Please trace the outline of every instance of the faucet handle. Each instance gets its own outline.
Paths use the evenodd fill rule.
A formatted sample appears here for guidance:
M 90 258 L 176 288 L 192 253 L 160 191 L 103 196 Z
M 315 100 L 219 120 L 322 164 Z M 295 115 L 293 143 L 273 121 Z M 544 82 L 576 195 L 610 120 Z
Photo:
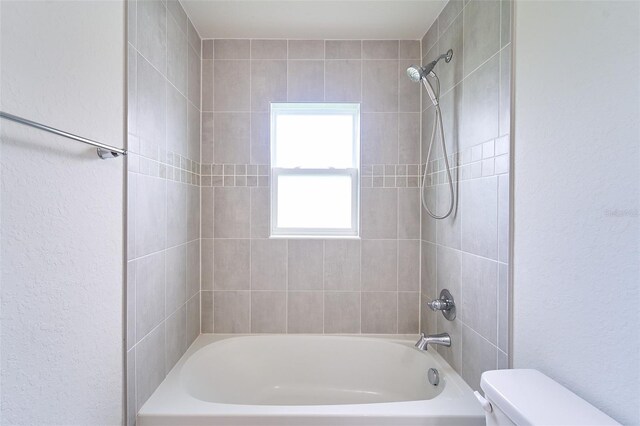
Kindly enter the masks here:
M 435 311 L 442 310 L 442 311 L 450 309 L 451 305 L 451 302 L 447 300 L 439 299 L 435 299 L 427 303 L 428 307 L 432 310 Z
M 426 304 L 431 310 L 436 311 L 442 311 L 443 315 L 447 320 L 451 321 L 455 319 L 456 315 L 455 303 L 453 297 L 447 289 L 443 289 L 440 294 L 440 297 L 431 301 Z

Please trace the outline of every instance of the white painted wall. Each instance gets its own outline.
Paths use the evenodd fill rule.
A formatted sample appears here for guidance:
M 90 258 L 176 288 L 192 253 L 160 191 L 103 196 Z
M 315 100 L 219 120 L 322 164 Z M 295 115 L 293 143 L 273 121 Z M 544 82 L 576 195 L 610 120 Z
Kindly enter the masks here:
M 123 417 L 123 220 L 124 162 L 122 158 L 106 161 L 99 160 L 93 148 L 3 120 L 2 124 L 1 213 L 1 381 L 2 424 L 121 424 Z M 125 9 L 123 1 L 84 2 L 66 1 L 1 1 L 0 109 L 117 146 L 124 145 L 125 123 Z
M 640 227 L 638 213 L 640 204 L 640 2 L 575 2 L 517 1 L 515 21 L 514 212 L 513 365 L 517 368 L 536 368 L 551 376 L 617 420 L 626 424 L 640 424 L 640 286 L 639 251 Z

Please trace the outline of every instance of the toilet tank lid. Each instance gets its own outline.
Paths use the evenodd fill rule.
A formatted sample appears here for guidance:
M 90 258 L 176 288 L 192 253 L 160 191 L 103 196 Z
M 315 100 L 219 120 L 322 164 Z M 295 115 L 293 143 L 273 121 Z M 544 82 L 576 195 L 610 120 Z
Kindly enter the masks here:
M 537 370 L 529 369 L 509 369 L 484 372 L 481 377 L 481 387 L 486 397 L 510 418 L 515 423 L 519 425 L 619 425 L 617 422 L 563 386 Z

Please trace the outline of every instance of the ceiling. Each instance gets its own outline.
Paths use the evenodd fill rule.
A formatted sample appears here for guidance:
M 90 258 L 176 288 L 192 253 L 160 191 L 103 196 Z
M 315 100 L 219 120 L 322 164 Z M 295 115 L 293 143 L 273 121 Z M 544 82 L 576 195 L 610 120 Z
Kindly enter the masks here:
M 183 6 L 202 38 L 264 38 L 287 39 L 421 39 L 446 4 L 446 0 L 414 0 L 410 1 L 396 0 L 375 1 L 361 0 L 336 1 L 332 0 L 298 0 L 280 1 L 258 0 L 180 0 Z

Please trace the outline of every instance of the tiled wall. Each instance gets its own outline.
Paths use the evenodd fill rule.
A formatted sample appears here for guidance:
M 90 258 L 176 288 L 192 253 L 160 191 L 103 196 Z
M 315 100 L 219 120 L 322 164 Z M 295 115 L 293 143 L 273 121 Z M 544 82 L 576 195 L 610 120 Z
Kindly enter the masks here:
M 420 41 L 250 40 L 203 40 L 202 117 L 202 332 L 226 333 L 417 333 L 419 326 L 419 287 L 420 234 L 418 178 L 420 151 L 420 94 L 418 86 L 409 81 L 405 73 L 407 65 L 420 62 Z M 269 102 L 361 102 L 362 154 L 361 240 L 334 239 L 302 240 L 269 240 Z
M 156 388 L 200 331 L 200 194 L 199 190 L 200 154 L 200 102 L 201 40 L 177 0 L 128 0 L 128 154 L 127 295 L 127 368 L 128 423 L 133 424 L 136 412 Z
M 442 86 L 441 103 L 448 156 L 453 169 L 457 202 L 453 216 L 437 222 L 422 212 L 422 303 L 436 298 L 442 288 L 448 288 L 457 301 L 457 319 L 452 322 L 446 321 L 441 314 L 422 309 L 422 324 L 423 331 L 451 333 L 453 347 L 437 349 L 473 388 L 479 389 L 480 374 L 486 370 L 507 367 L 508 359 L 509 170 L 510 158 L 510 86 L 511 60 L 510 27 L 511 1 L 465 1 L 451 0 L 422 40 L 423 63 L 427 63 L 450 48 L 454 50 L 453 60 L 448 64 L 442 61 L 435 67 Z M 447 209 L 449 197 L 442 152 L 439 145 L 429 166 L 428 204 L 440 214 Z M 425 91 L 423 95 L 422 159 L 424 163 L 434 122 L 434 109 Z

